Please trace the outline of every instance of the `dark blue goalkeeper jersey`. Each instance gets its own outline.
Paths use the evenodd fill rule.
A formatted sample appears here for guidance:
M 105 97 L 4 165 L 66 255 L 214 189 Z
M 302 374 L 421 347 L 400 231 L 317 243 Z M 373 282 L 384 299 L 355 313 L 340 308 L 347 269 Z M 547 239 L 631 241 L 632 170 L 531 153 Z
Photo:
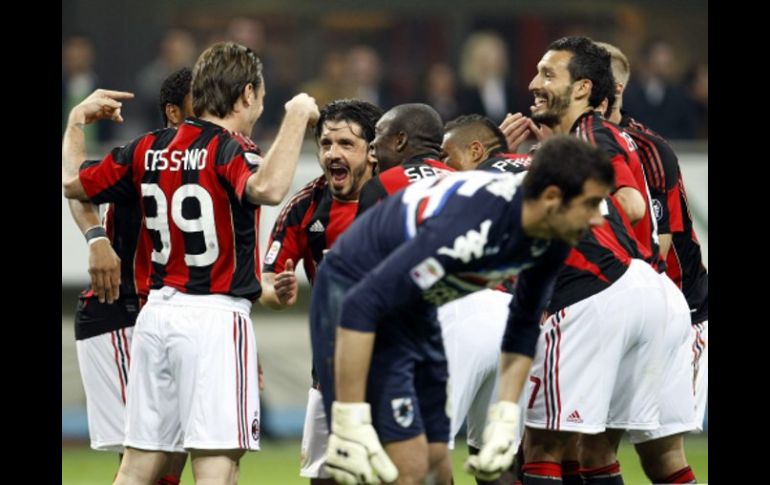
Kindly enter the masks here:
M 533 356 L 539 331 L 539 319 L 550 297 L 557 274 L 569 250 L 567 243 L 533 238 L 524 234 L 521 225 L 522 191 L 519 187 L 525 174 L 495 173 L 473 171 L 444 175 L 419 181 L 386 199 L 357 219 L 337 241 L 324 260 L 331 270 L 358 282 L 347 294 L 341 309 L 340 325 L 345 328 L 372 332 L 380 325 L 399 325 L 386 317 L 406 310 L 418 313 L 484 288 L 492 288 L 514 275 L 518 276 L 501 350 Z

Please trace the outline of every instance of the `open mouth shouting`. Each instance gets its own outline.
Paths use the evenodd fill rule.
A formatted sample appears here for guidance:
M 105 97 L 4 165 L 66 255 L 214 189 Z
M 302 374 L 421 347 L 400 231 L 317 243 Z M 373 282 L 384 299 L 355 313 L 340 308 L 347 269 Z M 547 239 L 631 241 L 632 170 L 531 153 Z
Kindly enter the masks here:
M 350 168 L 345 164 L 339 161 L 335 161 L 328 164 L 326 169 L 333 189 L 340 191 L 345 189 L 347 183 L 350 178 Z

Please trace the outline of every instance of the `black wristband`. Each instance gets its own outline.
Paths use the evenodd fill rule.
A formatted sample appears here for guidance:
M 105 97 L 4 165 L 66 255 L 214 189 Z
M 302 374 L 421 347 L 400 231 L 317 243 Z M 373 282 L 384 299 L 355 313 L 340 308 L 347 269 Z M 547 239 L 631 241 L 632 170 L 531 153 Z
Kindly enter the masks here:
M 102 225 L 98 225 L 90 228 L 86 231 L 84 235 L 87 242 L 97 238 L 107 238 L 107 234 L 105 229 Z

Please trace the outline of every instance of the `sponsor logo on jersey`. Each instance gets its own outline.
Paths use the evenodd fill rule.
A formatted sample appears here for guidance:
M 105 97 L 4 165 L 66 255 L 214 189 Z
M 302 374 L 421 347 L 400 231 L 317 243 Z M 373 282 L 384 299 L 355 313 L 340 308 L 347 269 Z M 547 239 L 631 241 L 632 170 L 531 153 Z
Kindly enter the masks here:
M 410 270 L 410 277 L 422 290 L 426 290 L 432 286 L 444 276 L 445 271 L 442 265 L 433 257 L 429 257 Z
M 281 246 L 281 242 L 277 241 L 274 241 L 268 251 L 265 257 L 265 263 L 270 264 L 274 263 L 280 250 Z
M 325 228 L 323 224 L 320 220 L 316 220 L 309 228 L 309 232 L 324 232 Z
M 405 428 L 409 427 L 412 423 L 414 418 L 414 410 L 411 398 L 407 397 L 408 398 L 397 398 L 392 400 L 391 403 L 393 410 L 393 415 L 396 422 L 401 426 Z
M 455 240 L 452 248 L 442 247 L 437 251 L 438 254 L 448 256 L 454 259 L 458 259 L 465 263 L 469 262 L 473 259 L 477 259 L 482 257 L 484 253 L 484 248 L 487 242 L 487 238 L 492 221 L 489 218 L 481 223 L 479 232 L 471 228 L 465 235 L 458 236 Z

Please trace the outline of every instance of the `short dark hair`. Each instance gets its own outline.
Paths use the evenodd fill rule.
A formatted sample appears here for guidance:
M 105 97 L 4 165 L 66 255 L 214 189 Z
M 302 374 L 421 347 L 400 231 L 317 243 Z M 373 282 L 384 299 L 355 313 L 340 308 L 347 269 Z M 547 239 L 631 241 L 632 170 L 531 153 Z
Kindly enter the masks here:
M 569 61 L 568 68 L 572 80 L 589 79 L 592 83 L 592 88 L 588 103 L 593 108 L 598 107 L 605 98 L 610 101 L 609 106 L 613 106 L 615 99 L 615 82 L 612 74 L 610 53 L 602 47 L 597 45 L 588 37 L 573 36 L 560 38 L 549 45 L 547 50 L 572 52 L 573 56 Z
M 353 99 L 342 99 L 329 102 L 320 109 L 320 116 L 315 128 L 315 136 L 317 141 L 320 137 L 323 129 L 324 122 L 329 121 L 336 121 L 355 122 L 361 127 L 364 140 L 368 143 L 372 141 L 375 137 L 374 133 L 376 124 L 384 112 L 381 108 L 371 103 L 365 101 Z
M 184 98 L 191 92 L 192 69 L 185 67 L 176 71 L 167 77 L 162 84 L 160 91 L 159 106 L 164 128 L 168 123 L 168 119 L 165 110 L 166 104 L 171 104 L 182 108 L 184 102 Z
M 614 172 L 608 154 L 603 150 L 575 137 L 566 135 L 558 135 L 546 140 L 535 153 L 529 170 L 522 184 L 525 199 L 537 199 L 547 187 L 553 185 L 557 186 L 562 192 L 562 203 L 566 204 L 573 198 L 581 194 L 586 180 L 592 179 L 613 189 L 615 183 Z
M 460 128 L 468 128 L 476 131 L 485 130 L 492 134 L 498 144 L 500 145 L 501 149 L 507 151 L 509 148 L 505 135 L 495 123 L 485 116 L 478 114 L 470 114 L 468 115 L 462 115 L 448 122 L 444 128 L 444 133 Z
M 192 89 L 193 107 L 196 116 L 202 116 L 206 111 L 222 119 L 232 112 L 237 101 L 247 84 L 252 84 L 255 91 L 263 84 L 262 67 L 262 62 L 254 52 L 249 48 L 233 42 L 219 42 L 206 49 L 199 57 L 193 69 Z

